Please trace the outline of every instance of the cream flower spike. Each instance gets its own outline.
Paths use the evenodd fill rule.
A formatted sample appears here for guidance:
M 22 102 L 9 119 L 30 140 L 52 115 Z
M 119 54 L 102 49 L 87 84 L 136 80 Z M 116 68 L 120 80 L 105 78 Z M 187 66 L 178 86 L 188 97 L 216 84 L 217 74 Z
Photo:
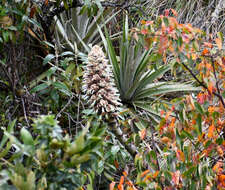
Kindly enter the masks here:
M 116 87 L 114 82 L 113 75 L 111 67 L 108 63 L 108 60 L 107 60 L 101 47 L 97 45 L 95 45 L 91 50 L 88 55 L 88 60 L 85 67 L 84 66 L 83 84 L 83 88 L 82 86 L 86 98 L 90 104 L 95 110 L 95 111 L 104 115 L 108 113 L 115 113 L 121 105 L 118 91 Z

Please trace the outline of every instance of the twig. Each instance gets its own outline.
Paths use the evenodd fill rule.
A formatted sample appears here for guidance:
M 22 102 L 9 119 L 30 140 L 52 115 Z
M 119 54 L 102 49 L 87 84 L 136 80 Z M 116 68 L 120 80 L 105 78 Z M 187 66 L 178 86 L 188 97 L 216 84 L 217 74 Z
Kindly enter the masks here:
M 208 92 L 209 90 L 205 83 L 199 80 L 192 71 L 189 67 L 182 62 L 182 64 L 189 72 L 192 76 L 200 85 L 201 86 L 207 90 Z M 212 92 L 214 95 L 218 97 L 223 105 L 224 109 L 225 107 L 225 103 L 222 96 L 220 96 L 222 95 L 215 92 Z
M 56 119 L 61 116 L 61 114 L 70 104 L 74 96 L 72 95 L 69 100 L 66 104 L 60 111 L 56 116 Z
M 28 125 L 29 128 L 30 126 L 29 122 L 27 118 L 25 104 L 24 105 L 24 100 L 25 99 L 21 98 L 23 109 L 25 119 Z

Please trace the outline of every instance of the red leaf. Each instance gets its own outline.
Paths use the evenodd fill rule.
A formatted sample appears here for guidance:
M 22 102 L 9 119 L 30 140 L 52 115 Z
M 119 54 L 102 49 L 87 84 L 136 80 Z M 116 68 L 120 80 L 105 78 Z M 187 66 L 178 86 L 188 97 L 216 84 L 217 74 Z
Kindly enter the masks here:
M 166 36 L 162 35 L 160 36 L 159 49 L 159 54 L 163 54 L 166 49 L 168 45 L 168 38 Z
M 201 104 L 203 104 L 206 100 L 207 97 L 206 94 L 200 93 L 197 95 L 197 101 Z
M 30 18 L 33 18 L 34 14 L 35 16 L 36 11 L 36 7 L 32 7 L 30 11 Z
M 172 179 L 173 183 L 177 186 L 179 185 L 179 183 L 181 175 L 179 170 L 175 172 L 172 174 Z
M 142 29 L 141 32 L 141 34 L 145 35 L 148 34 L 148 30 L 146 29 Z
M 167 16 L 168 18 L 169 14 L 169 9 L 166 9 L 165 12 L 165 16 Z

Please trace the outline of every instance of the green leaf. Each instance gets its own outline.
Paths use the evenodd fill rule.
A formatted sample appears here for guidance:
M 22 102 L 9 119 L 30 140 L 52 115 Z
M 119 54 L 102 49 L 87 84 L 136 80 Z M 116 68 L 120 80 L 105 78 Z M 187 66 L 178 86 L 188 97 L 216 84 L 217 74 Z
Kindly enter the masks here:
M 198 102 L 194 102 L 195 107 L 200 114 L 204 115 L 204 111 L 202 107 Z
M 50 94 L 51 97 L 55 102 L 57 105 L 59 101 L 59 95 L 55 89 L 53 89 Z
M 202 117 L 199 113 L 196 120 L 196 123 L 197 121 L 198 131 L 201 135 L 202 133 Z
M 194 166 L 192 167 L 186 171 L 181 175 L 183 175 L 188 178 L 189 177 L 193 176 L 196 170 L 197 170 L 196 166 Z
M 67 52 L 63 52 L 63 53 L 59 55 L 63 57 L 64 56 L 70 55 L 74 56 L 74 53 L 70 51 L 65 51 Z
M 222 32 L 218 32 L 217 34 L 221 41 L 223 42 L 224 38 L 224 36 Z
M 105 25 L 104 25 L 106 36 L 106 38 L 104 35 L 102 31 L 100 26 L 97 24 L 98 29 L 104 45 L 106 50 L 108 51 L 109 58 L 111 63 L 113 67 L 114 75 L 117 86 L 119 87 L 120 73 L 119 64 L 117 60 L 115 51 L 112 45 L 112 43 L 107 30 Z
M 179 35 L 177 42 L 178 47 L 181 47 L 183 43 L 182 37 L 180 36 Z
M 84 148 L 85 143 L 84 139 L 84 135 L 85 134 L 81 133 L 74 142 L 72 142 L 68 149 L 66 151 L 69 155 L 73 155 L 78 153 L 82 151 Z
M 15 119 L 11 122 L 10 122 L 7 128 L 7 132 L 11 134 L 13 131 L 13 129 L 16 123 L 17 119 Z M 4 135 L 1 141 L 0 145 L 0 149 L 4 146 L 8 139 L 8 137 Z
M 6 146 L 7 147 L 3 147 L 5 148 L 1 151 L 0 152 L 0 159 L 6 156 L 9 152 L 12 147 L 12 142 L 8 142 Z M 1 150 L 1 149 L 0 148 L 0 150 Z
M 169 24 L 169 21 L 167 17 L 163 17 L 163 20 L 166 26 L 170 25 Z
M 21 138 L 24 144 L 26 145 L 30 145 L 34 146 L 34 141 L 32 137 L 32 136 L 28 130 L 23 127 L 20 132 Z
M 137 99 L 141 99 L 149 97 L 155 95 L 161 95 L 166 93 L 177 92 L 183 92 L 198 91 L 201 89 L 197 87 L 194 87 L 191 85 L 176 83 L 158 83 L 160 85 L 157 85 L 157 83 L 155 83 L 153 84 L 156 86 L 151 85 L 146 87 L 147 88 L 139 92 L 139 94 L 137 94 L 135 98 Z
M 179 146 L 180 149 L 183 150 L 183 145 L 182 147 L 183 143 L 181 137 L 177 128 L 176 129 L 176 141 Z
M 49 87 L 50 86 L 46 83 L 43 83 L 37 86 L 30 90 L 32 91 L 29 92 L 33 93 L 43 90 Z
M 190 139 L 194 140 L 194 138 L 191 134 L 184 130 L 183 130 L 181 134 L 189 138 Z
M 43 65 L 45 65 L 54 58 L 55 58 L 55 55 L 51 54 L 49 54 L 44 58 L 43 63 Z
M 121 148 L 117 145 L 116 145 L 112 147 L 111 150 L 112 155 L 115 156 L 118 152 L 120 149 Z
M 55 87 L 55 88 L 59 90 L 65 94 L 69 96 L 73 95 L 72 94 L 68 88 L 64 83 L 58 81 L 51 84 Z

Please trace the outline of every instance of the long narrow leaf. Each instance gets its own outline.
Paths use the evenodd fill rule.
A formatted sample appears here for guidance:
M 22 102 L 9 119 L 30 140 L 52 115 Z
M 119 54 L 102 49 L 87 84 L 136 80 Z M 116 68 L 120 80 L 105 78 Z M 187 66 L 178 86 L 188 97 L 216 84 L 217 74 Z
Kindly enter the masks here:
M 162 75 L 170 69 L 170 66 L 166 65 L 167 66 L 163 66 L 158 69 L 158 70 L 151 72 L 144 77 L 139 82 L 138 87 L 135 93 L 135 96 L 139 96 L 138 95 L 142 90 L 144 88 L 149 84 L 150 84 L 156 79 L 160 76 Z
M 119 64 L 117 60 L 115 51 L 112 44 L 111 40 L 107 31 L 106 26 L 104 26 L 105 31 L 106 35 L 106 38 L 104 35 L 99 25 L 97 24 L 98 29 L 104 44 L 105 48 L 107 51 L 108 52 L 110 61 L 112 65 L 115 79 L 115 81 L 118 87 L 120 87 L 119 78 L 120 80 L 120 73 Z
M 163 85 L 157 88 L 154 88 L 146 89 L 139 93 L 136 97 L 138 99 L 142 99 L 150 96 L 164 94 L 164 93 L 179 92 L 186 92 L 197 91 L 202 90 L 198 87 L 194 87 L 190 85 L 182 84 L 167 84 Z

